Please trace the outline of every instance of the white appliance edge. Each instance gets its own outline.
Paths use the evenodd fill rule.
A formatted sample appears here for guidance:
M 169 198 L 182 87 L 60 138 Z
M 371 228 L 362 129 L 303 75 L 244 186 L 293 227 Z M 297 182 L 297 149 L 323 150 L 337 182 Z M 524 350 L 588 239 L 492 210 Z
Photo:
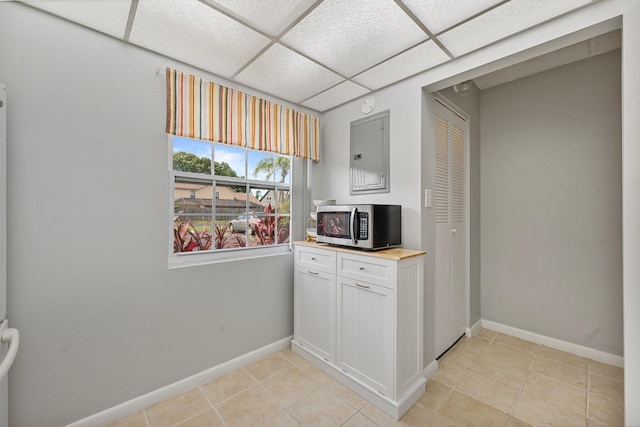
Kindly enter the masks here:
M 8 372 L 15 359 L 19 345 L 19 334 L 17 330 L 8 327 L 6 294 L 7 286 L 7 275 L 6 208 L 6 191 L 7 176 L 6 172 L 7 158 L 6 154 L 7 140 L 7 94 L 6 87 L 0 83 L 0 427 L 8 427 Z

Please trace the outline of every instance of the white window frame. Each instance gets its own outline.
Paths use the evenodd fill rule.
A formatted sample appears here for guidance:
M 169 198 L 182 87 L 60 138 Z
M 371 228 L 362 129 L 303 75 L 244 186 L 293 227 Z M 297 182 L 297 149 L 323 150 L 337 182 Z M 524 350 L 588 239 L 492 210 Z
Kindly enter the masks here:
M 210 175 L 178 171 L 173 170 L 173 135 L 169 135 L 168 139 L 169 163 L 168 167 L 170 176 L 169 185 L 169 221 L 168 268 L 176 268 L 232 261 L 290 254 L 292 250 L 294 219 L 294 190 L 293 179 L 295 164 L 294 156 L 288 156 L 291 160 L 291 166 L 289 183 L 223 176 L 214 176 L 214 158 L 212 158 Z M 206 251 L 197 251 L 173 253 L 173 246 L 174 238 L 173 234 L 174 222 L 175 181 L 176 177 L 192 178 L 211 182 L 214 189 L 218 182 L 224 185 L 232 184 L 264 187 L 288 191 L 290 199 L 289 226 L 290 239 L 286 243 L 263 246 L 256 246 L 227 249 L 213 249 Z M 215 216 L 215 200 L 212 200 L 212 215 Z M 247 163 L 249 155 L 245 155 L 245 169 L 248 173 Z M 243 147 L 234 147 L 248 152 L 253 150 Z M 195 139 L 210 144 L 214 147 L 217 143 Z M 284 156 L 277 153 L 273 155 Z

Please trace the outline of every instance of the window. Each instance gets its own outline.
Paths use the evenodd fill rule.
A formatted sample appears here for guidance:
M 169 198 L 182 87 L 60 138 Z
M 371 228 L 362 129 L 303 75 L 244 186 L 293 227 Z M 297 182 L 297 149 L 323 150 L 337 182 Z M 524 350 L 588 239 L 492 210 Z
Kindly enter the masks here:
M 177 256 L 188 253 L 206 253 L 242 251 L 278 246 L 288 247 L 290 230 L 291 180 L 291 157 L 224 144 L 211 143 L 206 141 L 170 136 L 172 161 L 171 174 L 172 189 L 173 253 Z

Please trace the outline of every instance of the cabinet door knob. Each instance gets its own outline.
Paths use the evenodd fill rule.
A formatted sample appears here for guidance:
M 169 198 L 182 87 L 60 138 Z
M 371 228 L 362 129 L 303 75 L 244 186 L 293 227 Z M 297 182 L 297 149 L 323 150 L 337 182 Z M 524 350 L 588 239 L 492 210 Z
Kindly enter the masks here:
M 316 261 L 316 259 L 317 258 L 313 257 L 312 256 L 311 261 Z
M 361 266 L 359 267 L 360 271 L 364 271 L 365 269 L 365 267 L 363 266 Z

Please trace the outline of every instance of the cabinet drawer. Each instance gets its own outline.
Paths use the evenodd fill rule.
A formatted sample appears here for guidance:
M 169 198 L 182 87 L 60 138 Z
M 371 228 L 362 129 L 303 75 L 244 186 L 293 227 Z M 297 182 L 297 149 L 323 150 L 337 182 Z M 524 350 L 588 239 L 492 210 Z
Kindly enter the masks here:
M 301 246 L 295 246 L 295 261 L 296 267 L 302 267 L 311 269 L 315 271 L 325 272 L 335 274 L 336 270 L 336 253 L 335 251 L 312 248 Z
M 373 257 L 339 253 L 337 265 L 337 274 L 344 277 L 367 282 L 390 288 L 395 288 L 395 261 L 383 259 Z

